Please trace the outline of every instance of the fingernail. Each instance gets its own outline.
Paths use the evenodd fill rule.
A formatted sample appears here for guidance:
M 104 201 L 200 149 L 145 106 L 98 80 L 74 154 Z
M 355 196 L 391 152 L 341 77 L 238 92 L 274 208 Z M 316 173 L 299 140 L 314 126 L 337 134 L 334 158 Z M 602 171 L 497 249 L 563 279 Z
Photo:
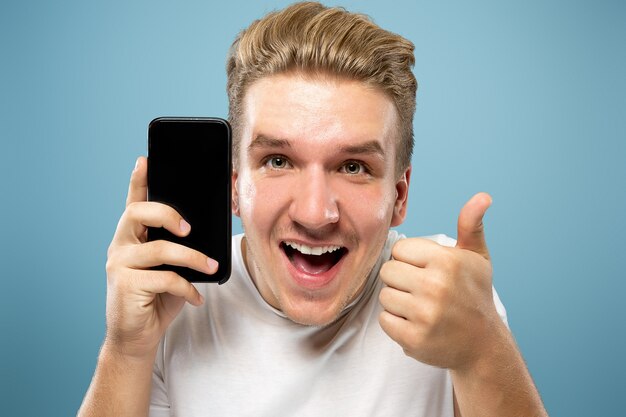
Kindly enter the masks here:
M 211 258 L 207 258 L 207 264 L 211 273 L 215 273 L 217 270 L 219 265 L 218 262 Z
M 137 158 L 133 171 L 133 172 L 137 170 L 139 163 L 139 158 Z
M 183 233 L 187 233 L 189 232 L 191 227 L 190 224 L 183 219 L 180 220 L 180 226 L 179 224 L 180 229 Z

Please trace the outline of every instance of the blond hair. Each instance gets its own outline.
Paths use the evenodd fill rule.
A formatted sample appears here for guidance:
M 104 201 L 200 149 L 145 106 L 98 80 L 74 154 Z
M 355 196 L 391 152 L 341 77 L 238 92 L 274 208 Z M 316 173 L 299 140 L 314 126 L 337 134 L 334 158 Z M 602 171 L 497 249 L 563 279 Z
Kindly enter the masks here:
M 238 159 L 244 96 L 248 86 L 263 77 L 291 71 L 298 71 L 310 74 L 328 74 L 360 81 L 382 90 L 393 100 L 399 117 L 396 173 L 401 174 L 410 164 L 413 147 L 413 120 L 417 83 L 411 69 L 414 64 L 413 44 L 405 38 L 381 28 L 375 24 L 366 15 L 351 13 L 340 7 L 329 8 L 315 2 L 303 2 L 294 4 L 280 11 L 270 13 L 239 33 L 231 47 L 227 61 L 227 89 L 229 101 L 229 120 L 233 128 L 233 155 L 237 165 Z

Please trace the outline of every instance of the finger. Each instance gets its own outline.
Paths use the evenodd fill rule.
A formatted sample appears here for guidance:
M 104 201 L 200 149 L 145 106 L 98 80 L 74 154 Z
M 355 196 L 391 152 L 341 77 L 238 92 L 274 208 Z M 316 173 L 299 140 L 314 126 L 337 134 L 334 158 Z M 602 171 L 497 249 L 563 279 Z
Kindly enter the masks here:
M 115 239 L 122 243 L 127 242 L 142 242 L 147 227 L 162 227 L 177 236 L 185 236 L 190 232 L 191 227 L 175 209 L 163 203 L 151 202 L 132 202 L 125 211 L 120 221 Z
M 436 259 L 441 252 L 445 249 L 439 244 L 429 239 L 421 238 L 409 238 L 405 239 L 402 239 L 395 243 L 392 249 L 392 255 L 393 259 L 400 261 L 419 267 L 427 267 L 429 263 Z
M 193 285 L 188 281 L 172 271 L 137 271 L 140 273 L 139 278 L 141 281 L 142 289 L 147 292 L 153 294 L 157 294 L 168 293 L 183 298 L 193 305 L 201 305 L 204 299 Z
M 407 346 L 410 341 L 410 336 L 415 333 L 415 329 L 411 322 L 401 317 L 394 315 L 387 311 L 382 311 L 379 316 L 379 323 L 384 332 L 392 339 L 403 347 Z
M 464 206 L 460 212 L 458 220 L 458 228 L 457 243 L 456 247 L 472 251 L 481 255 L 485 258 L 489 260 L 489 254 L 484 233 L 483 218 L 487 210 L 493 202 L 490 195 L 486 193 L 478 193 L 471 198 Z
M 391 260 L 384 263 L 379 274 L 383 283 L 392 288 L 409 293 L 411 293 L 418 289 L 422 281 L 422 275 L 423 269 L 402 261 L 396 260 Z
M 400 291 L 390 287 L 385 287 L 380 290 L 379 299 L 380 303 L 384 310 L 396 316 L 409 320 L 413 320 L 416 310 L 413 297 L 410 293 Z
M 163 240 L 159 240 L 138 245 L 132 245 L 120 254 L 119 262 L 131 268 L 142 269 L 162 265 L 173 265 L 191 268 L 200 272 L 212 275 L 218 270 L 218 262 L 200 252 L 183 245 Z
M 145 201 L 147 200 L 147 159 L 141 155 L 136 161 L 135 167 L 132 172 L 127 197 L 126 204 L 127 208 L 131 203 Z

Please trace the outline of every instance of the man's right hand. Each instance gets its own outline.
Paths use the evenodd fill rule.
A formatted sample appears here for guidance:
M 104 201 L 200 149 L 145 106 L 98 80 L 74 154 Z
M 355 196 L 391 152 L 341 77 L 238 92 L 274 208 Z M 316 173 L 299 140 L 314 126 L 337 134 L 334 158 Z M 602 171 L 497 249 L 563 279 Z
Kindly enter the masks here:
M 217 262 L 202 253 L 179 244 L 163 240 L 146 242 L 147 227 L 163 227 L 177 236 L 186 236 L 192 227 L 169 205 L 147 201 L 147 159 L 140 156 L 132 173 L 125 210 L 121 218 L 109 249 L 106 267 L 107 275 L 107 328 L 104 348 L 124 357 L 142 359 L 153 356 L 167 327 L 180 311 L 186 301 L 197 306 L 203 303 L 204 299 L 193 285 L 174 272 L 150 270 L 151 267 L 166 264 L 188 267 L 211 275 L 217 271 Z

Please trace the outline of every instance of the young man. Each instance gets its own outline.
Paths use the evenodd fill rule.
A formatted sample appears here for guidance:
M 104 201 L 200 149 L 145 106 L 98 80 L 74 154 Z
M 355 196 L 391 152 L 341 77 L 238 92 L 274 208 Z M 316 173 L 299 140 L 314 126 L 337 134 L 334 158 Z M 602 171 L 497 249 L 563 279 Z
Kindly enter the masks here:
M 487 194 L 477 194 L 460 210 L 457 242 L 440 235 L 427 239 L 404 239 L 388 228 L 401 224 L 407 214 L 416 84 L 411 68 L 414 61 L 412 43 L 373 24 L 365 17 L 311 3 L 300 3 L 255 22 L 236 39 L 227 64 L 231 122 L 234 136 L 233 212 L 242 218 L 245 234 L 233 238 L 233 274 L 226 286 L 192 285 L 173 273 L 147 270 L 158 264 L 182 265 L 212 274 L 216 269 L 215 261 L 190 249 L 165 241 L 145 242 L 146 226 L 163 227 L 181 236 L 193 229 L 169 206 L 146 202 L 146 160 L 140 157 L 131 178 L 127 204 L 108 253 L 107 332 L 94 378 L 80 410 L 80 416 L 199 416 L 212 415 L 323 416 L 472 416 L 545 415 L 541 401 L 505 323 L 505 312 L 492 288 L 490 263 L 481 220 L 491 201 Z

